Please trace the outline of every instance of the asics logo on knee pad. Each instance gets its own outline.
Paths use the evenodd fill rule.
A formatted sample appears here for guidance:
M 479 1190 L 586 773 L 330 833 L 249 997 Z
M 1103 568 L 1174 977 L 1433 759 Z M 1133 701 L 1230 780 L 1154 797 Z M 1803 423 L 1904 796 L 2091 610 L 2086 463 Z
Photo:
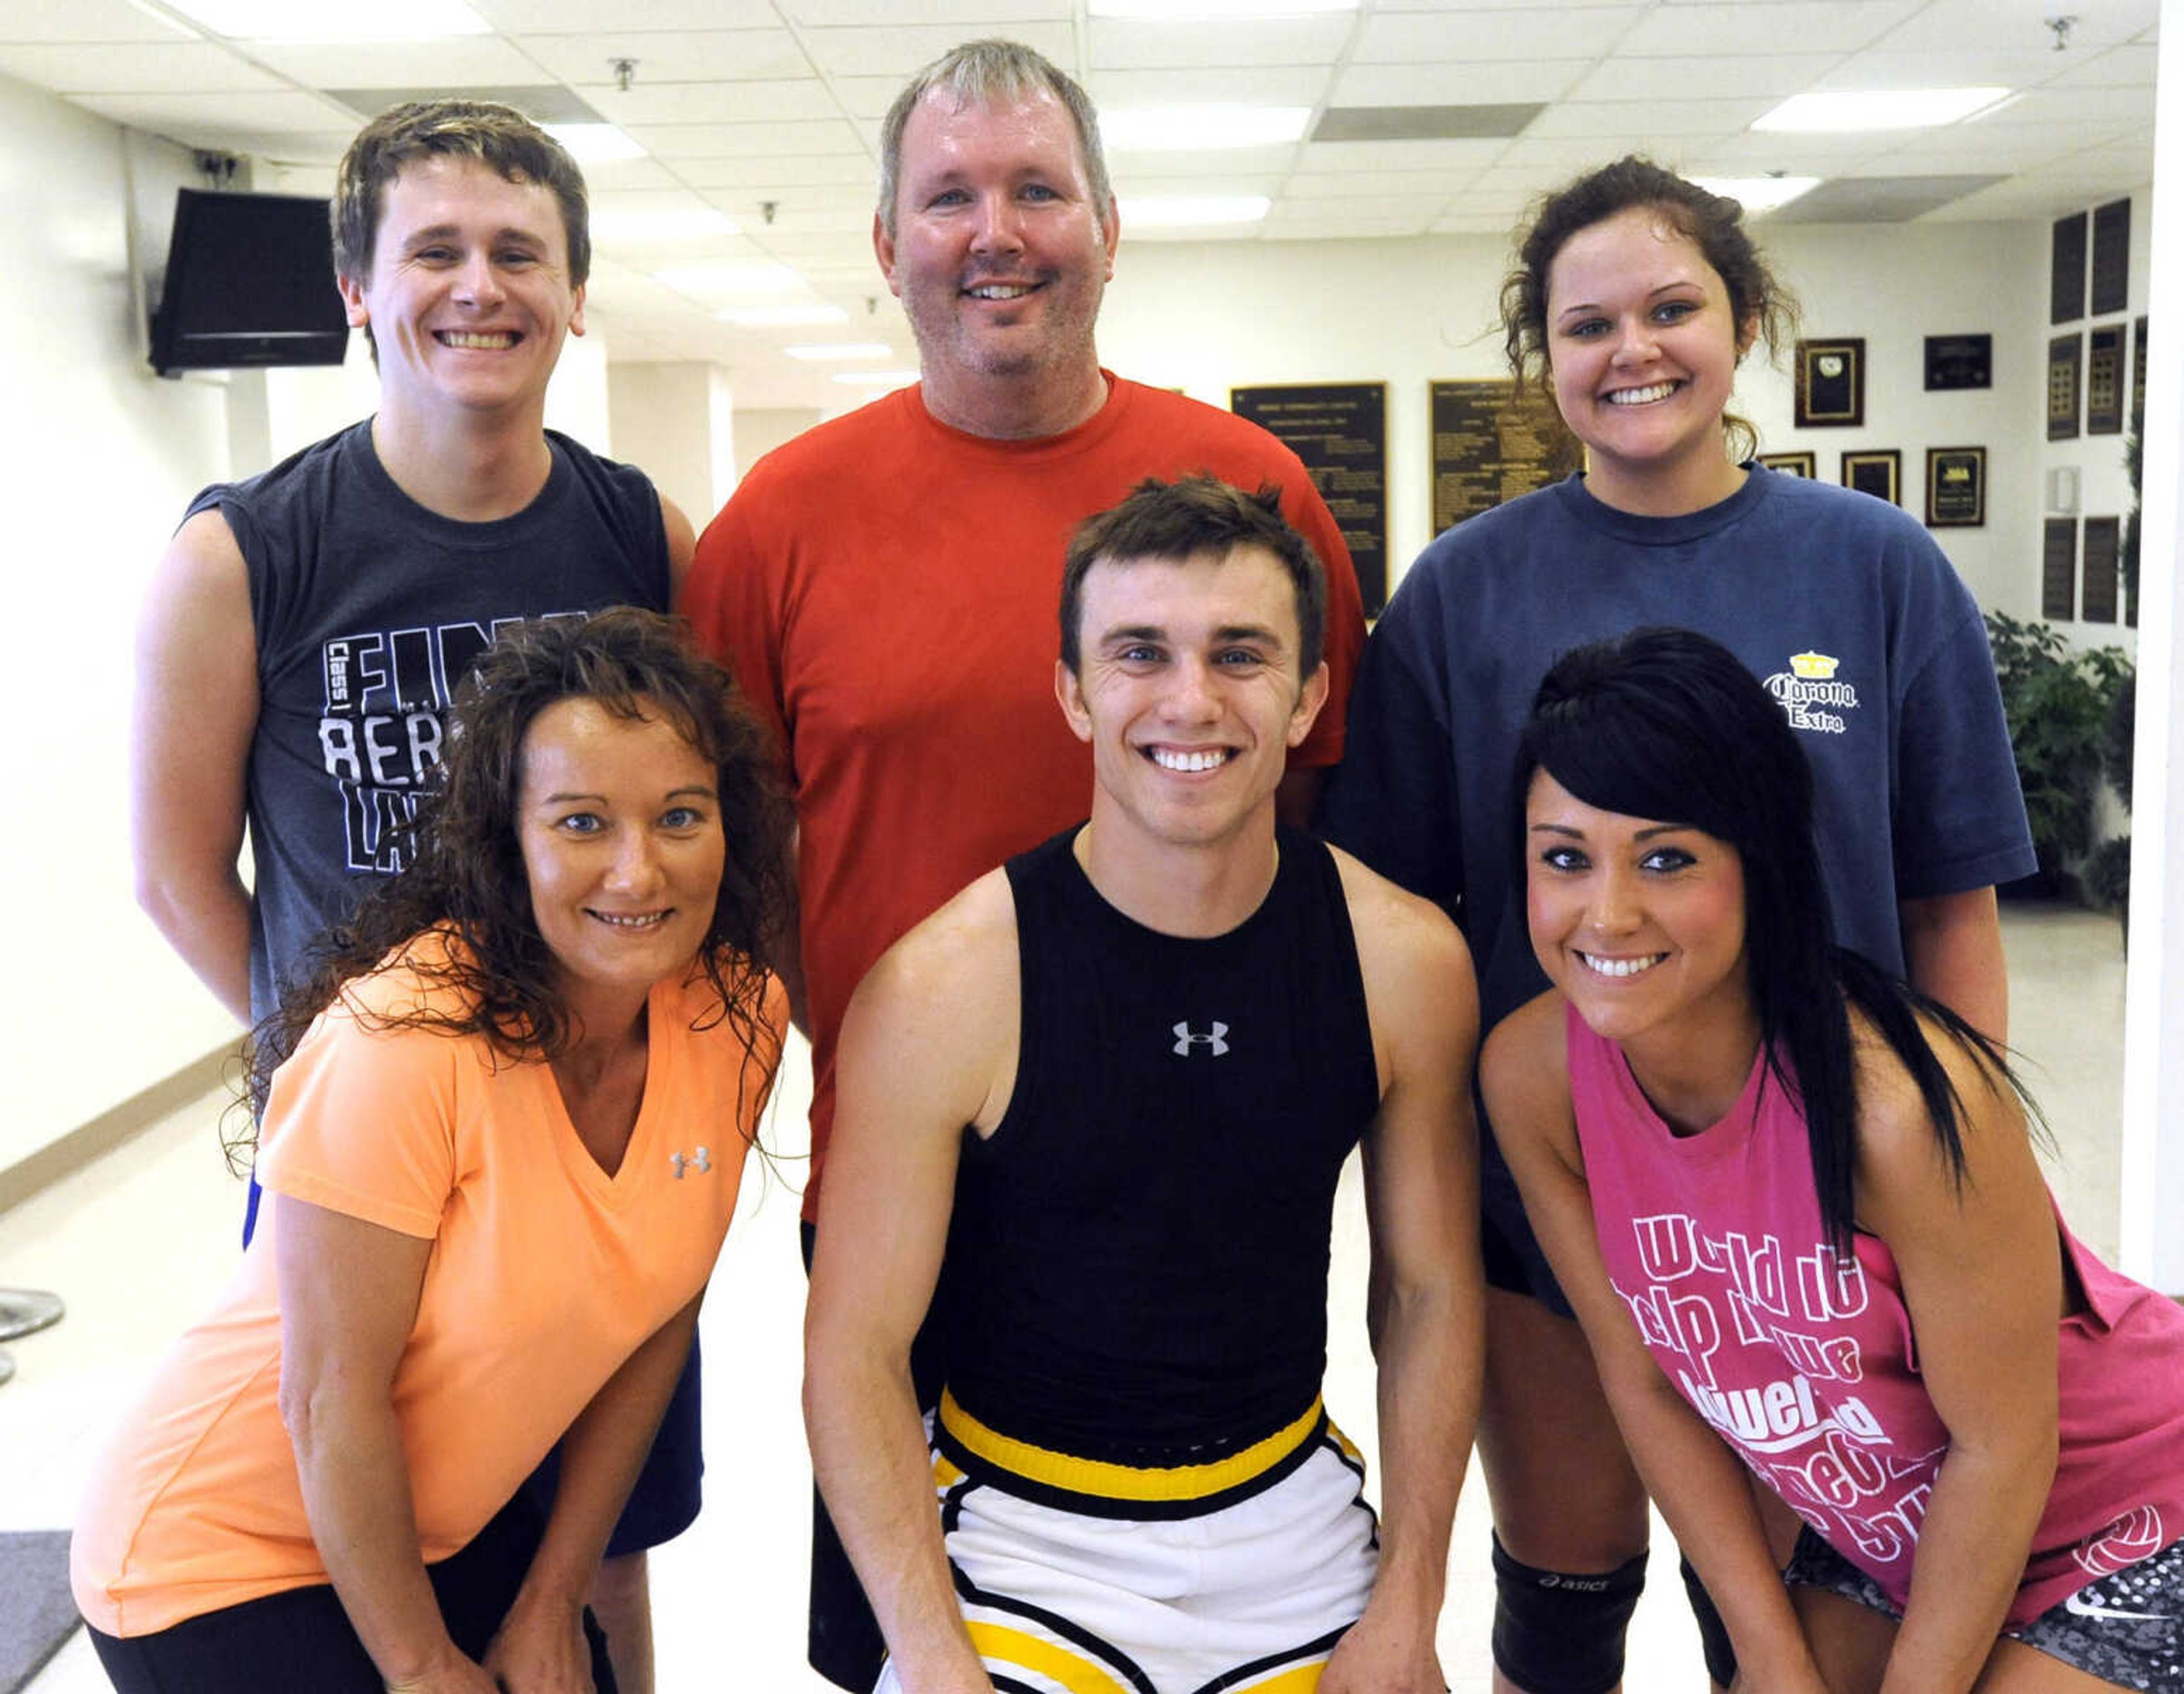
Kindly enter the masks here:
M 1544 1589 L 1559 1589 L 1568 1591 L 1588 1593 L 1605 1592 L 1610 1588 L 1613 1580 L 1612 1576 L 1580 1576 L 1552 1572 L 1543 1572 L 1536 1578 L 1536 1585 Z
M 1195 1034 L 1186 1022 L 1178 1022 L 1172 1027 L 1176 1039 L 1172 1050 L 1178 1056 L 1188 1056 L 1194 1046 L 1206 1046 L 1213 1056 L 1225 1056 L 1230 1050 L 1225 1038 L 1230 1027 L 1224 1023 L 1215 1021 L 1210 1024 L 1210 1034 Z

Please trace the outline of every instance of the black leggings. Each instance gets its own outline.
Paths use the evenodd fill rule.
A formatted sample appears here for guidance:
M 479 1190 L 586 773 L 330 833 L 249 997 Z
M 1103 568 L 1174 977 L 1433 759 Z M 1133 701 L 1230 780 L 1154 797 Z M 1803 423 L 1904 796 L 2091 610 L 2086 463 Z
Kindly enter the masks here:
M 88 1631 L 106 1673 L 120 1694 L 233 1694 L 242 1689 L 314 1694 L 382 1694 L 385 1682 L 364 1648 L 331 1585 L 320 1584 L 227 1607 L 147 1635 L 118 1640 L 92 1627 Z M 481 1660 L 521 1585 L 543 1533 L 543 1521 L 535 1502 L 521 1492 L 465 1548 L 426 1570 L 447 1628 L 458 1649 Z M 617 1694 L 603 1635 L 588 1610 L 583 1615 L 597 1694 Z

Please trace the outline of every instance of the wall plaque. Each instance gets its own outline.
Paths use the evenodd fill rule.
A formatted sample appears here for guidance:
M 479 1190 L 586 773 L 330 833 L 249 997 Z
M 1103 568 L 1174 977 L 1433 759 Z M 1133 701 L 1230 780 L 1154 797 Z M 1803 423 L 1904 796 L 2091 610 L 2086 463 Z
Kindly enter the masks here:
M 2076 438 L 2079 433 L 2080 381 L 2083 354 L 2083 337 L 2076 333 L 2052 338 L 2049 344 L 2047 398 L 2047 437 L 2051 440 Z
M 2075 614 L 2076 520 L 2070 517 L 2049 517 L 2044 520 L 2042 588 L 2042 617 L 2050 621 L 2070 621 Z
M 1895 504 L 1900 503 L 1901 451 L 1896 449 L 1872 449 L 1842 453 L 1841 461 L 1841 485 Z
M 2148 318 L 2142 315 L 2134 322 L 2133 335 L 2131 412 L 2132 432 L 2142 437 L 2145 406 L 2146 374 L 2148 330 Z
M 2125 398 L 2125 326 L 2120 324 L 2094 328 L 2089 332 L 2086 374 L 2086 409 L 2085 432 L 2087 436 L 2120 433 L 2123 427 Z
M 1811 479 L 1817 476 L 1816 454 L 1810 451 L 1791 451 L 1758 454 L 1758 462 L 1773 471 Z
M 1925 388 L 1929 391 L 1942 390 L 1985 389 L 1992 387 L 1992 334 L 1981 333 L 1925 337 Z
M 1983 527 L 1985 520 L 1984 499 L 1987 450 L 1983 447 L 1929 448 L 1926 457 L 1925 523 L 1930 527 Z
M 2120 519 L 2113 516 L 2085 519 L 2082 557 L 2082 584 L 2080 617 L 2084 622 L 2115 623 L 2120 576 Z
M 2082 212 L 2053 221 L 2051 247 L 2051 323 L 2063 323 L 2084 316 L 2088 215 Z
M 1797 427 L 1861 426 L 1864 422 L 1864 342 L 1862 337 L 1797 342 L 1794 422 Z
M 2126 311 L 2128 308 L 2131 231 L 2131 201 L 2127 198 L 2096 208 L 2092 216 L 2092 254 L 2089 312 L 2094 315 Z
M 1429 385 L 1434 530 L 1436 533 L 1507 500 L 1556 482 L 1582 465 L 1582 448 L 1545 396 L 1507 380 L 1433 381 Z
M 1374 616 L 1384 607 L 1388 586 L 1387 464 L 1384 382 L 1233 387 L 1231 410 L 1265 428 L 1298 454 L 1339 526 L 1352 560 L 1367 616 Z

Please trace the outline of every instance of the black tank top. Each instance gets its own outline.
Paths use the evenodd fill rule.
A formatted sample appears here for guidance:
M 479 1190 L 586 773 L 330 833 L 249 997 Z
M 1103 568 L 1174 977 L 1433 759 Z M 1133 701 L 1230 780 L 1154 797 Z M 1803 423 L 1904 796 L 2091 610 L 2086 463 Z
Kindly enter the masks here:
M 1100 898 L 1072 854 L 1073 829 L 1009 862 L 1021 950 L 1022 1018 L 1013 1098 L 990 1138 L 966 1134 L 945 1280 L 951 1389 L 966 1412 L 1002 1434 L 1081 1457 L 1144 1465 L 1200 1461 L 1264 1438 L 1312 1406 L 1324 1372 L 1328 1262 L 1333 1201 L 1342 1164 L 1378 1108 L 1378 1071 L 1347 905 L 1329 850 L 1299 832 L 1282 830 L 1275 880 L 1259 909 L 1218 938 L 1173 938 L 1139 926 Z

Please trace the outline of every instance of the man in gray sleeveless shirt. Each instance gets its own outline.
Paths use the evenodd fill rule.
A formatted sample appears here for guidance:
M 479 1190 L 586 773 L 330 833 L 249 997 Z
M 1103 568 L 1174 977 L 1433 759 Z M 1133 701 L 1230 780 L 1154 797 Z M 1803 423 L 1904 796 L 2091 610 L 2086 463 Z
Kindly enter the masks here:
M 695 543 L 689 523 L 638 473 L 543 427 L 545 393 L 566 335 L 581 332 L 589 248 L 585 184 L 565 149 L 511 108 L 444 99 L 396 107 L 365 126 L 343 160 L 333 209 L 335 269 L 349 319 L 370 341 L 382 390 L 377 414 L 244 482 L 216 485 L 198 496 L 152 578 L 141 623 L 132 752 L 134 850 L 139 901 L 186 961 L 239 1020 L 266 1017 L 310 939 L 343 914 L 362 880 L 400 868 L 400 825 L 439 755 L 441 716 L 472 658 L 506 622 L 630 603 L 666 610 Z M 593 1596 L 626 1691 L 652 1687 L 644 1549 L 680 1530 L 696 1509 L 695 1358 L 667 1425 L 685 1416 L 688 1451 L 653 1522 L 636 1523 L 653 1471 L 641 1483 Z M 246 888 L 237 862 L 248 822 L 254 881 Z
M 806 1414 L 817 1478 L 889 1646 L 878 1694 L 979 1694 L 1028 1686 L 1221 1687 L 1316 1682 L 1322 1694 L 1439 1694 L 1435 1641 L 1451 1524 L 1479 1398 L 1483 1308 L 1468 1084 L 1477 1004 L 1466 948 L 1444 914 L 1275 818 L 1284 760 L 1325 699 L 1323 576 L 1268 488 L 1256 497 L 1205 476 L 1140 488 L 1078 531 L 1065 565 L 1056 694 L 1095 766 L 1090 819 L 977 881 L 884 955 L 850 1002 L 839 1054 L 839 1103 L 807 1314 Z M 1361 1141 L 1373 1244 L 1383 1515 L 1364 1507 L 1362 1463 L 1322 1405 L 1330 1222 L 1344 1158 Z M 911 1338 L 935 1298 L 948 1309 L 950 1377 L 932 1424 L 922 1427 L 908 1362 Z

